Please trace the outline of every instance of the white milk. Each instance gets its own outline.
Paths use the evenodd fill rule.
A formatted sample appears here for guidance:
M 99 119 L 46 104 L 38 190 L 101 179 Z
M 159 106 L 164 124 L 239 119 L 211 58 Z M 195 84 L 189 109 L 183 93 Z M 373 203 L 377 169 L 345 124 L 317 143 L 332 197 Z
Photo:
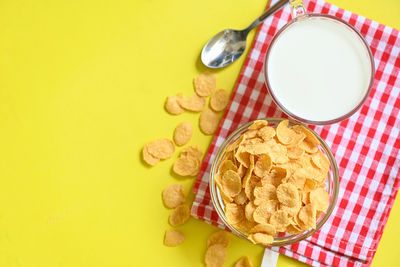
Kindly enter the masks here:
M 333 20 L 314 17 L 302 20 L 293 24 L 281 33 L 271 48 L 267 67 L 267 74 L 271 89 L 279 102 L 290 112 L 304 119 L 315 121 L 322 121 L 331 120 L 342 116 L 354 109 L 362 100 L 368 89 L 372 71 L 368 51 L 357 34 L 348 27 Z

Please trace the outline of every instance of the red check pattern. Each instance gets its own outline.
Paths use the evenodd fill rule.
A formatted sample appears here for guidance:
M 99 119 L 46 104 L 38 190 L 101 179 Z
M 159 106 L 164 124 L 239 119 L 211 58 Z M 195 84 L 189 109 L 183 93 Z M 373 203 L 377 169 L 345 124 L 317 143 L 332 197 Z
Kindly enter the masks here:
M 400 166 L 400 141 L 399 137 L 400 125 L 400 35 L 399 31 L 337 7 L 321 0 L 311 0 L 304 3 L 309 13 L 323 13 L 333 15 L 343 19 L 356 27 L 365 37 L 370 46 L 375 59 L 376 73 L 374 86 L 368 99 L 361 109 L 347 120 L 329 126 L 311 126 L 330 146 L 339 166 L 340 178 L 340 190 L 338 203 L 330 218 L 320 230 L 309 238 L 294 245 L 272 249 L 313 266 L 369 266 L 375 253 L 400 184 L 399 170 Z M 288 6 L 267 19 L 259 29 L 238 80 L 229 105 L 206 156 L 199 176 L 193 188 L 196 195 L 191 212 L 193 216 L 214 225 L 223 226 L 211 202 L 208 184 L 209 172 L 213 158 L 225 138 L 240 125 L 258 118 L 269 117 L 285 117 L 272 101 L 266 90 L 262 72 L 263 60 L 268 46 L 275 32 L 291 19 L 289 7 Z

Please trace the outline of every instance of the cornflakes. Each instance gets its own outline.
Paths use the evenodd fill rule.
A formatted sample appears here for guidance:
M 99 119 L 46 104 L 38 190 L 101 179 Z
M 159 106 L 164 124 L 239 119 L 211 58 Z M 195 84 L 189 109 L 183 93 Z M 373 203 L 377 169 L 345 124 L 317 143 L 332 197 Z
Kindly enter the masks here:
M 310 203 L 314 206 L 317 211 L 327 212 L 326 211 L 329 205 L 329 194 L 322 188 L 317 188 L 309 193 L 309 199 Z
M 177 146 L 182 146 L 189 142 L 190 139 L 193 133 L 193 128 L 190 122 L 181 122 L 176 128 L 174 132 L 174 136 L 173 137 L 174 141 Z
M 179 245 L 183 243 L 185 239 L 185 237 L 183 233 L 177 230 L 169 229 L 165 232 L 164 244 L 165 246 L 174 247 Z
M 302 126 L 289 127 L 289 120 L 283 120 L 276 129 L 268 125 L 266 121 L 260 120 L 253 123 L 242 135 L 226 148 L 226 153 L 215 176 L 215 181 L 225 202 L 225 216 L 232 226 L 248 235 L 249 240 L 259 244 L 268 245 L 272 243 L 275 235 L 281 232 L 296 234 L 316 227 L 316 218 L 326 211 L 329 204 L 329 194 L 324 190 L 330 167 L 328 158 L 318 149 L 319 141 L 312 132 Z
M 196 93 L 200 96 L 206 97 L 212 94 L 212 93 L 216 86 L 216 75 L 210 72 L 204 72 L 194 79 L 194 85 Z
M 261 233 L 254 233 L 256 234 L 251 234 L 249 237 L 250 240 L 254 242 L 252 243 L 265 245 L 267 246 L 273 243 L 274 239 L 273 236 L 267 234 Z
M 218 89 L 218 90 L 214 92 L 210 99 L 210 105 L 212 109 L 218 112 L 224 110 L 226 107 L 229 101 L 229 94 L 226 90 L 222 89 Z
M 147 151 L 152 157 L 160 159 L 165 159 L 170 158 L 173 154 L 175 150 L 175 146 L 173 142 L 169 139 L 165 138 L 161 138 L 161 139 L 156 140 L 147 144 Z
M 196 176 L 198 173 L 200 169 L 200 163 L 198 159 L 190 155 L 186 156 L 181 155 L 176 161 L 173 166 L 173 171 L 177 174 L 181 176 Z
M 244 218 L 244 210 L 242 206 L 232 203 L 228 203 L 225 207 L 225 213 L 226 217 L 231 224 L 237 224 L 241 222 Z
M 163 201 L 166 207 L 169 208 L 175 208 L 180 205 L 186 202 L 186 194 L 184 193 L 184 189 L 183 185 L 177 184 L 173 184 L 168 186 L 163 190 L 162 195 Z
M 159 158 L 156 158 L 151 155 L 148 151 L 148 147 L 149 146 L 145 145 L 142 152 L 143 158 L 144 161 L 151 166 L 153 166 L 157 164 L 160 160 Z
M 181 98 L 182 98 L 182 94 L 178 94 L 177 96 L 173 96 L 167 97 L 167 99 L 165 103 L 165 108 L 167 112 L 173 115 L 178 115 L 184 112 L 184 110 L 180 105 L 178 99 Z
M 246 256 L 245 256 L 241 258 L 235 263 L 234 267 L 253 267 L 253 265 L 249 258 Z
M 204 97 L 199 96 L 195 93 L 189 97 L 187 98 L 182 96 L 179 98 L 177 98 L 177 100 L 180 106 L 186 110 L 195 112 L 199 112 L 203 110 L 205 108 L 206 104 L 206 98 Z
M 182 204 L 175 208 L 173 212 L 171 214 L 169 218 L 169 223 L 173 226 L 178 226 L 184 224 L 190 217 L 190 210 L 188 206 L 184 204 Z
M 242 187 L 241 182 L 241 178 L 235 171 L 231 170 L 228 170 L 223 174 L 222 179 L 222 183 L 223 191 L 228 195 L 231 197 L 234 197 L 238 195 L 241 191 Z
M 218 127 L 219 121 L 221 116 L 217 113 L 208 108 L 201 113 L 199 120 L 199 123 L 200 129 L 204 134 L 209 135 L 210 135 L 214 134 Z
M 226 260 L 227 254 L 226 248 L 221 244 L 216 244 L 209 247 L 208 248 L 205 255 L 205 262 L 207 267 L 220 267 L 224 264 Z
M 257 225 L 253 227 L 250 231 L 252 233 L 264 233 L 273 236 L 276 234 L 276 230 L 274 226 L 270 224 L 257 224 Z
M 207 248 L 213 245 L 218 244 L 219 244 L 225 247 L 226 248 L 230 245 L 231 239 L 229 235 L 226 231 L 222 230 L 220 230 L 215 232 L 211 235 L 210 236 L 207 241 Z

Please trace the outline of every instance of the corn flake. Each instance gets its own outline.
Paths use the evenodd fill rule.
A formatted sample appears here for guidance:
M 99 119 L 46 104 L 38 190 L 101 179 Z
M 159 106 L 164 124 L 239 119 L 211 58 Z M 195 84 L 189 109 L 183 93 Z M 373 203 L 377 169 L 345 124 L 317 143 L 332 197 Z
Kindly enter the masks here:
M 304 223 L 305 227 L 315 229 L 316 227 L 316 212 L 315 207 L 311 204 L 307 204 L 300 209 L 298 216 L 299 219 Z
M 238 171 L 238 167 L 230 160 L 227 159 L 223 161 L 220 166 L 219 169 L 220 172 L 223 173 L 228 170 L 232 170 L 236 172 Z
M 211 135 L 215 133 L 219 124 L 220 117 L 218 113 L 216 113 L 210 109 L 208 108 L 201 113 L 199 121 L 200 130 L 205 134 L 207 135 Z
M 178 102 L 180 106 L 186 110 L 195 112 L 199 112 L 203 110 L 205 108 L 206 104 L 206 98 L 204 97 L 198 96 L 198 95 L 194 93 L 189 97 L 187 98 L 183 96 L 177 99 Z
M 238 195 L 233 198 L 234 202 L 239 205 L 243 205 L 246 204 L 247 200 L 247 195 L 246 197 L 245 191 L 243 188 Z
M 271 235 L 269 235 L 262 233 L 254 233 L 256 234 L 251 234 L 249 237 L 250 240 L 254 242 L 252 243 L 265 245 L 267 246 L 273 243 L 274 239 Z
M 254 189 L 254 195 L 255 199 L 254 201 L 255 205 L 259 205 L 264 202 L 268 200 L 277 199 L 276 190 L 275 186 L 274 186 L 271 184 L 267 184 L 264 186 L 256 186 Z
M 197 158 L 200 163 L 203 155 L 203 152 L 199 147 L 195 146 L 188 146 L 184 148 L 183 148 L 181 152 L 181 156 L 191 156 Z
M 222 186 L 224 190 L 223 191 L 228 195 L 231 197 L 234 197 L 238 195 L 241 191 L 242 187 L 241 182 L 241 178 L 235 171 L 231 170 L 228 170 L 223 174 L 222 179 Z
M 320 144 L 320 143 L 317 137 L 309 130 L 305 127 L 301 125 L 296 125 L 291 128 L 298 133 L 302 133 L 305 134 L 305 141 L 307 141 L 311 143 L 311 144 L 315 146 L 319 146 Z
M 267 126 L 265 126 L 258 130 L 257 135 L 263 139 L 265 141 L 267 141 L 273 138 L 276 134 L 275 129 L 273 127 Z
M 243 183 L 245 187 L 245 193 L 249 200 L 254 200 L 254 196 L 253 194 L 255 186 L 259 183 L 259 178 L 251 175 L 247 180 L 243 179 Z
M 294 146 L 287 149 L 287 155 L 289 158 L 290 159 L 298 159 L 302 157 L 304 155 L 305 151 L 305 150 L 297 146 Z
M 289 183 L 286 183 L 279 185 L 276 190 L 276 194 L 279 201 L 281 203 L 289 207 L 295 207 L 297 203 L 301 202 L 300 201 L 299 192 L 298 194 L 297 188 L 293 185 Z
M 204 72 L 194 79 L 194 85 L 196 93 L 200 96 L 206 97 L 211 95 L 216 86 L 216 76 L 214 73 L 208 72 Z
M 257 225 L 253 227 L 250 231 L 250 233 L 264 233 L 273 236 L 276 234 L 276 230 L 274 226 L 270 224 L 257 224 Z
M 188 206 L 184 204 L 182 204 L 175 208 L 173 212 L 171 214 L 169 218 L 169 223 L 173 226 L 178 226 L 184 224 L 190 217 L 190 210 Z
M 270 220 L 270 224 L 273 225 L 278 232 L 283 232 L 285 231 L 287 226 L 290 224 L 290 220 L 288 215 L 286 211 L 280 210 L 278 210 L 271 215 Z
M 173 138 L 176 145 L 178 146 L 182 146 L 189 142 L 190 139 L 193 133 L 193 128 L 190 122 L 183 122 L 179 124 L 175 129 Z
M 210 235 L 210 236 L 207 240 L 207 248 L 213 245 L 218 244 L 219 244 L 225 247 L 226 248 L 230 245 L 231 239 L 229 235 L 226 231 L 222 230 L 219 230 Z
M 270 157 L 268 154 L 264 154 L 259 157 L 255 164 L 254 169 L 253 171 L 255 175 L 261 178 L 268 175 L 269 171 L 270 171 L 272 166 L 272 162 Z
M 276 210 L 277 206 L 277 201 L 273 200 L 269 200 L 265 202 L 264 202 L 254 210 L 253 217 L 254 221 L 261 224 L 268 224 L 271 216 Z
M 258 207 L 253 203 L 255 202 L 250 202 L 246 204 L 245 209 L 245 216 L 248 221 L 254 222 L 253 214 L 255 210 Z
M 318 168 L 323 172 L 328 172 L 330 168 L 330 164 L 329 161 L 325 155 L 320 151 L 318 151 L 311 156 L 311 162 Z
M 250 130 L 257 130 L 263 127 L 268 125 L 268 122 L 265 120 L 257 120 L 253 122 L 248 128 Z
M 237 224 L 241 222 L 244 218 L 244 208 L 241 206 L 233 203 L 229 203 L 225 205 L 225 215 L 228 221 L 232 224 Z
M 164 244 L 165 246 L 174 247 L 179 245 L 183 243 L 185 239 L 185 237 L 183 233 L 177 230 L 172 229 L 168 229 L 165 233 Z
M 159 158 L 156 158 L 151 155 L 148 151 L 148 147 L 149 146 L 145 145 L 142 152 L 143 159 L 145 162 L 151 166 L 155 166 L 160 160 Z
M 179 104 L 179 98 L 182 98 L 182 94 L 180 94 L 176 96 L 172 96 L 168 97 L 165 103 L 165 108 L 167 112 L 173 115 L 178 115 L 184 112 L 184 110 Z
M 322 188 L 317 188 L 309 193 L 309 198 L 310 202 L 315 208 L 318 211 L 326 212 L 327 209 L 329 205 L 329 194 Z
M 218 89 L 218 90 L 214 92 L 210 99 L 210 105 L 212 109 L 218 112 L 224 110 L 226 107 L 229 101 L 229 94 L 226 90 L 222 89 Z
M 147 144 L 147 150 L 149 154 L 155 158 L 161 159 L 165 159 L 170 158 L 173 154 L 175 150 L 175 146 L 173 142 L 169 139 L 165 138 L 161 138 L 161 139 L 156 140 Z
M 208 248 L 205 255 L 205 262 L 207 267 L 222 267 L 226 260 L 227 254 L 226 248 L 222 245 L 220 244 L 216 244 L 209 247 Z
M 163 190 L 162 195 L 163 201 L 166 207 L 169 208 L 175 208 L 180 205 L 184 203 L 185 203 L 186 199 L 186 194 L 185 194 L 183 185 L 177 184 L 173 184 L 168 186 Z
M 200 169 L 200 161 L 196 158 L 190 155 L 186 156 L 181 155 L 176 161 L 173 166 L 173 171 L 177 174 L 181 176 L 197 176 L 198 173 Z
M 218 173 L 216 174 L 215 175 L 215 182 L 220 191 L 220 193 L 225 203 L 231 203 L 233 200 L 230 196 L 225 193 L 222 184 L 222 179 L 220 174 Z
M 253 265 L 250 260 L 247 256 L 245 256 L 241 258 L 235 263 L 234 267 L 253 267 Z

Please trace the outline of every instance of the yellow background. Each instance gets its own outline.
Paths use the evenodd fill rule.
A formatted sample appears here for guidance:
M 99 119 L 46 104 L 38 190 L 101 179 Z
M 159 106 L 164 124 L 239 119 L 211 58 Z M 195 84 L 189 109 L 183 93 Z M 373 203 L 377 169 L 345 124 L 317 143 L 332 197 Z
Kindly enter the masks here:
M 187 113 L 177 116 L 168 115 L 163 109 L 165 97 L 180 92 L 192 94 L 192 78 L 204 69 L 198 59 L 202 45 L 215 33 L 227 27 L 244 28 L 266 7 L 266 0 L 204 0 L 200 1 L 164 0 L 96 1 L 2 0 L 0 7 L 0 266 L 12 267 L 27 266 L 202 266 L 206 239 L 216 228 L 194 219 L 179 228 L 186 234 L 185 244 L 175 248 L 162 246 L 164 231 L 170 227 L 167 222 L 170 211 L 163 207 L 161 200 L 161 189 L 172 183 L 183 183 L 187 191 L 191 190 L 194 180 L 174 177 L 169 170 L 176 156 L 151 168 L 144 165 L 140 158 L 141 147 L 147 142 L 160 137 L 171 137 L 174 127 L 182 121 L 192 121 L 196 130 L 190 144 L 196 144 L 206 150 L 212 138 L 198 132 L 197 123 L 199 114 Z M 396 0 L 369 1 L 361 0 L 333 0 L 335 4 L 400 29 L 400 2 Z M 400 201 L 396 200 L 374 262 L 373 266 L 394 266 L 400 262 L 400 248 L 398 244 L 400 217 Z M 260 265 L 263 249 L 234 237 L 225 266 L 231 266 L 241 256 L 248 255 L 256 266 Z M 218 87 L 232 89 L 244 60 L 243 56 L 238 62 L 218 72 Z M 297 266 L 301 263 L 280 255 L 277 266 Z M 249 45 L 254 35 L 254 30 L 248 41 Z

